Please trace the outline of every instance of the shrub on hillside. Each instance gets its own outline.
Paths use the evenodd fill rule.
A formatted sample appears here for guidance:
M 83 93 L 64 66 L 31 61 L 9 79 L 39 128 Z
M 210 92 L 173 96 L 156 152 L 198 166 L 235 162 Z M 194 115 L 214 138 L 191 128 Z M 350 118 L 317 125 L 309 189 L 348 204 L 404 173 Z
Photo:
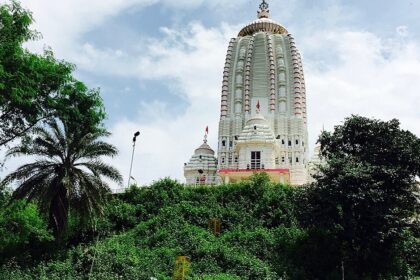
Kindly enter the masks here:
M 0 260 L 10 256 L 19 255 L 22 251 L 30 249 L 35 249 L 40 242 L 53 240 L 53 237 L 50 231 L 48 231 L 46 222 L 40 214 L 36 205 L 31 203 L 28 204 L 23 201 L 17 201 L 0 210 Z

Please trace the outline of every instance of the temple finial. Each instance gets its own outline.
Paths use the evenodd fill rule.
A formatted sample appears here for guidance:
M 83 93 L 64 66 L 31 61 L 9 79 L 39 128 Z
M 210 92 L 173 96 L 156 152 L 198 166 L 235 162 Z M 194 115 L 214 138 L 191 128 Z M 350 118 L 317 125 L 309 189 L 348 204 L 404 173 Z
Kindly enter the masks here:
M 265 0 L 263 0 L 259 7 L 261 11 L 262 10 L 268 10 L 269 6 L 268 3 L 267 4 Z
M 257 13 L 259 19 L 264 18 L 269 18 L 270 14 L 269 13 L 269 7 L 268 3 L 264 0 L 263 0 L 261 4 L 259 5 L 259 9 Z
M 205 130 L 204 141 L 202 142 L 207 143 L 207 139 L 209 130 L 208 129 L 208 125 Z

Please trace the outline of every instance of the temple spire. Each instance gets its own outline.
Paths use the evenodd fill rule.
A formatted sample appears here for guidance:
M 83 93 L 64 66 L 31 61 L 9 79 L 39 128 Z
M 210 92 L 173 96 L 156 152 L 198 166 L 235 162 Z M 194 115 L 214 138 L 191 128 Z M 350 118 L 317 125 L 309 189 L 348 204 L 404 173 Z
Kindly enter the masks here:
M 269 4 L 264 0 L 263 0 L 261 4 L 259 5 L 259 9 L 257 13 L 259 19 L 264 18 L 269 18 L 270 15 L 269 10 Z

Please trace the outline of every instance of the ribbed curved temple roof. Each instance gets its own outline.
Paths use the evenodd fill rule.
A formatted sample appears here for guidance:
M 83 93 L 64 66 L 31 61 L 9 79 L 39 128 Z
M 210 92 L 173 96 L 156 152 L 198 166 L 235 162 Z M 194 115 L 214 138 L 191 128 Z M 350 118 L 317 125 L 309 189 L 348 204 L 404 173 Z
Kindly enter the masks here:
M 216 171 L 217 169 L 217 160 L 213 155 L 207 154 L 196 154 L 191 157 L 191 158 L 187 164 L 184 168 L 184 170 L 195 170 L 199 169 L 206 170 L 212 170 Z
M 196 149 L 195 152 L 196 155 L 201 154 L 205 154 L 214 155 L 215 152 L 214 151 L 207 143 L 208 142 L 204 142 L 201 146 Z
M 210 170 L 216 171 L 217 169 L 217 159 L 215 158 L 213 149 L 208 145 L 206 139 L 203 144 L 195 150 L 194 154 L 191 158 L 189 162 L 185 165 L 184 170 L 188 171 L 200 169 L 209 171 Z
M 274 34 L 283 34 L 287 35 L 288 31 L 282 26 L 276 22 L 268 18 L 261 18 L 252 22 L 247 25 L 239 32 L 238 36 L 241 37 L 252 35 L 258 32 L 268 32 Z
M 238 144 L 250 142 L 255 142 L 274 143 L 275 139 L 274 135 L 269 126 L 267 122 L 263 116 L 259 114 L 247 121 L 246 125 L 243 130 L 239 136 L 237 143 Z

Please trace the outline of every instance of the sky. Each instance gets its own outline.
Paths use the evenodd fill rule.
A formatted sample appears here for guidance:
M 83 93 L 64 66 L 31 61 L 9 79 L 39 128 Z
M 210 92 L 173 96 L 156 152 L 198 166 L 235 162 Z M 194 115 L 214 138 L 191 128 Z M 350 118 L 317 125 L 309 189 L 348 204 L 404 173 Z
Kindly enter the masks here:
M 260 0 L 240 0 L 105 0 L 21 0 L 22 5 L 33 12 L 35 23 L 33 28 L 42 33 L 43 39 L 25 44 L 31 51 L 42 52 L 44 48 L 52 48 L 56 57 L 73 63 L 78 67 L 74 75 L 92 88 L 100 88 L 107 112 L 106 127 L 112 134 L 108 141 L 118 147 L 120 154 L 109 162 L 119 169 L 127 183 L 131 156 L 133 132 L 140 131 L 135 152 L 132 176 L 141 186 L 164 177 L 171 177 L 183 182 L 183 165 L 202 142 L 205 127 L 209 125 L 209 143 L 216 151 L 223 67 L 229 40 L 237 35 L 241 27 L 256 19 L 256 13 Z M 331 130 L 352 114 L 389 120 L 395 118 L 400 119 L 402 127 L 420 136 L 420 0 L 316 0 L 269 0 L 271 17 L 284 26 L 294 35 L 296 44 L 302 55 L 307 92 L 309 144 L 313 148 L 321 129 Z M 10 159 L 5 165 L 0 175 L 12 172 L 22 159 Z

